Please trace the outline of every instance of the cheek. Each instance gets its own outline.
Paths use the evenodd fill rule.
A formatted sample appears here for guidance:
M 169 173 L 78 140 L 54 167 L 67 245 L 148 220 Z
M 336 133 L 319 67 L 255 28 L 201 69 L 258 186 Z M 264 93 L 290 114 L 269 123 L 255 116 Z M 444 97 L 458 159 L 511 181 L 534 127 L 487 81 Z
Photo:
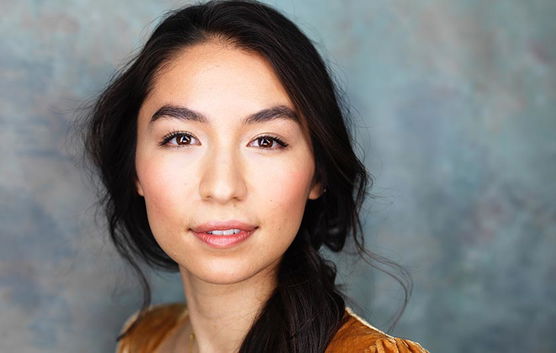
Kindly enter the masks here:
M 188 169 L 177 167 L 171 159 L 165 158 L 153 158 L 147 163 L 137 163 L 137 172 L 139 180 L 143 189 L 149 223 L 154 234 L 165 234 L 166 226 L 179 222 L 188 211 L 183 208 L 188 205 L 187 190 L 190 186 L 187 182 L 190 178 L 186 174 Z
M 280 173 L 273 178 L 268 178 L 265 182 L 265 190 L 269 190 L 269 196 L 279 205 L 284 206 L 299 203 L 304 203 L 307 196 L 307 189 L 310 178 L 309 174 L 293 170 L 295 171 L 280 171 Z
M 279 228 L 287 227 L 292 229 L 298 227 L 301 221 L 307 200 L 311 182 L 313 175 L 313 169 L 310 164 L 305 159 L 304 163 L 284 163 L 280 168 L 268 166 L 268 168 L 260 168 L 258 177 L 256 178 L 258 194 L 257 200 L 265 200 L 268 204 L 264 205 L 260 204 L 259 210 L 266 210 L 273 215 L 267 219 L 272 219 L 276 222 L 275 226 Z M 269 171 L 266 173 L 262 172 L 265 170 Z

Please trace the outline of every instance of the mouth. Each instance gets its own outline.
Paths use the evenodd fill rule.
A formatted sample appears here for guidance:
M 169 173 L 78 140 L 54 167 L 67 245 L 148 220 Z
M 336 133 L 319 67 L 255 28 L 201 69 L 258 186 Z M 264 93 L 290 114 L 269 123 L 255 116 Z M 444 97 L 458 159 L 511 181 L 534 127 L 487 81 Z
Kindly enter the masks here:
M 196 237 L 204 243 L 213 248 L 221 249 L 234 247 L 235 246 L 249 238 L 256 230 L 248 231 L 239 230 L 238 232 L 234 232 L 238 229 L 234 229 L 232 234 L 218 234 L 218 231 L 206 232 L 193 232 L 194 236 Z
M 217 235 L 231 235 L 236 234 L 243 231 L 248 232 L 255 230 L 258 227 L 253 224 L 237 220 L 230 220 L 228 221 L 213 221 L 207 222 L 195 227 L 191 228 L 192 231 L 199 233 L 209 233 Z
M 213 248 L 219 248 L 219 249 L 232 247 L 242 242 L 250 237 L 259 227 L 242 221 L 233 220 L 231 221 L 226 221 L 222 222 L 218 221 L 208 222 L 190 229 L 196 237 L 204 243 Z
M 208 231 L 204 233 L 221 236 L 227 236 L 237 234 L 243 231 L 239 229 L 228 229 L 226 230 L 218 230 Z

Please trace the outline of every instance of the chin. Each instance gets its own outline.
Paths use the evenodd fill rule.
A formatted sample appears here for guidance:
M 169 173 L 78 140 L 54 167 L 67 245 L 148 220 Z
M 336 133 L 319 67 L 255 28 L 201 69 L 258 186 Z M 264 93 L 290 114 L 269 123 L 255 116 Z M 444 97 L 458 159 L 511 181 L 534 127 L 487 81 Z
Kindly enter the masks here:
M 187 269 L 189 273 L 201 280 L 208 283 L 220 285 L 228 285 L 238 283 L 260 275 L 267 275 L 268 273 L 269 264 L 261 264 L 261 267 L 256 267 L 242 262 L 234 263 L 227 261 L 222 262 L 218 262 L 199 268 L 197 265 L 196 268 Z
M 202 280 L 207 283 L 209 283 L 215 285 L 230 285 L 234 284 L 239 283 L 249 278 L 248 276 L 227 275 L 229 276 L 223 275 L 213 274 L 209 276 L 198 277 Z
M 232 272 L 230 269 L 223 269 L 220 271 L 216 270 L 210 271 L 204 271 L 201 273 L 193 273 L 197 278 L 207 283 L 218 285 L 229 285 L 242 282 L 252 277 L 255 273 L 245 273 L 247 272 L 237 270 Z

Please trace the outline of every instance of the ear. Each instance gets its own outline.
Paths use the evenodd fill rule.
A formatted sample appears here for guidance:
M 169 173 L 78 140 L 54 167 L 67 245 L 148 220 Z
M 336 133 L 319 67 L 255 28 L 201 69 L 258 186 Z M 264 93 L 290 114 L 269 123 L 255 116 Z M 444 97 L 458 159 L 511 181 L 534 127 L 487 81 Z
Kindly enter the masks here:
M 314 199 L 318 199 L 324 192 L 324 188 L 322 187 L 321 183 L 315 183 L 312 187 L 310 191 L 309 196 L 308 198 L 314 200 Z
M 137 192 L 139 195 L 144 197 L 144 194 L 142 186 L 139 180 L 137 178 L 135 184 L 136 184 L 136 188 Z

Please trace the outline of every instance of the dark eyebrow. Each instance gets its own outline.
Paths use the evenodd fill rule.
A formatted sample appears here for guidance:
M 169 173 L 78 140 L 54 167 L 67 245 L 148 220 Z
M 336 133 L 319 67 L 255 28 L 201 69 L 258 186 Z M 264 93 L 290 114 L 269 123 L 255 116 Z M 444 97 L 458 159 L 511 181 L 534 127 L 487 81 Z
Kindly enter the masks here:
M 296 113 L 289 107 L 282 105 L 278 105 L 270 108 L 264 109 L 248 116 L 243 120 L 242 125 L 248 125 L 268 121 L 279 118 L 284 118 L 292 120 L 299 123 L 299 119 Z M 204 123 L 208 123 L 208 119 L 202 114 L 185 107 L 170 105 L 164 105 L 153 114 L 150 121 L 152 123 L 161 118 L 174 118 L 176 119 L 192 121 Z

